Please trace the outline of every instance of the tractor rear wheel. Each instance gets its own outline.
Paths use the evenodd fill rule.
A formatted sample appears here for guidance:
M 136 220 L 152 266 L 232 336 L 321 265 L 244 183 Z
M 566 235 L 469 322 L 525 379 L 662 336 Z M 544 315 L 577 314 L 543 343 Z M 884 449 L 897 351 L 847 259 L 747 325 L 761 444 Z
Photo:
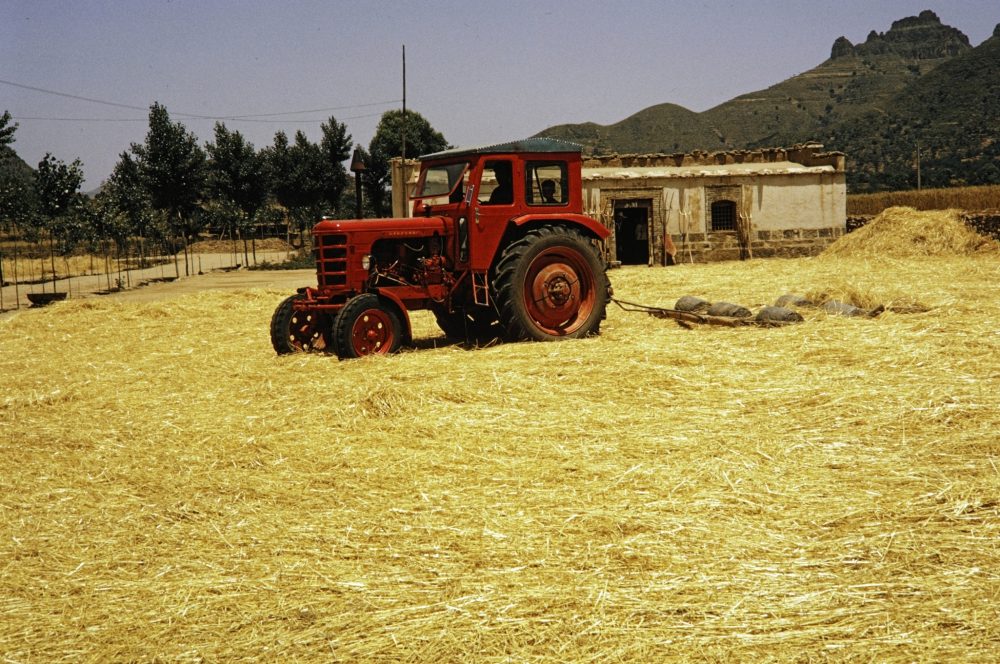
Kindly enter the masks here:
M 350 299 L 338 313 L 334 321 L 333 332 L 338 356 L 342 359 L 356 358 L 374 354 L 388 354 L 396 352 L 402 344 L 403 332 L 399 316 L 393 307 L 389 306 L 373 293 L 365 293 Z
M 598 333 L 600 324 L 604 317 L 609 291 L 608 283 L 603 264 L 593 244 L 578 231 L 562 226 L 547 226 L 529 230 L 524 236 L 506 248 L 497 264 L 493 284 L 501 321 L 510 339 L 554 340 L 566 338 L 577 338 Z
M 331 329 L 329 316 L 320 312 L 308 311 L 296 311 L 293 306 L 294 302 L 304 297 L 300 293 L 287 298 L 279 304 L 272 316 L 270 327 L 270 336 L 273 348 L 279 354 L 315 351 L 331 351 Z

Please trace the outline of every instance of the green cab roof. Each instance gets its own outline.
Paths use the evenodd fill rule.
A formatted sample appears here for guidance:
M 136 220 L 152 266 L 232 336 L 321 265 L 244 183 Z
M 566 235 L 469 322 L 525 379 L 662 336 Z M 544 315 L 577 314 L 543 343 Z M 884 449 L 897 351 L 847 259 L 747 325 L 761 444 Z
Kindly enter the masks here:
M 462 156 L 495 153 L 565 153 L 569 152 L 580 153 L 582 149 L 581 145 L 573 142 L 552 138 L 537 137 L 502 143 L 478 146 L 452 148 L 437 152 L 420 156 L 419 161 L 453 158 Z

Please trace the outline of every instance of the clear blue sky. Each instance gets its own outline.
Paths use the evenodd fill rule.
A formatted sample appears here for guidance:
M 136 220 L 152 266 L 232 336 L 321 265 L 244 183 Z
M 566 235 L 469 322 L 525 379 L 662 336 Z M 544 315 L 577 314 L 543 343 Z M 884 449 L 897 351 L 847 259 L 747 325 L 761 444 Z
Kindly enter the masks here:
M 356 142 L 368 144 L 382 111 L 399 107 L 402 96 L 402 45 L 407 47 L 407 108 L 421 112 L 453 145 L 468 145 L 526 137 L 556 123 L 591 121 L 608 125 L 656 103 L 673 102 L 699 112 L 742 94 L 768 87 L 824 62 L 836 37 L 862 43 L 870 31 L 886 32 L 894 21 L 930 8 L 946 24 L 960 29 L 976 46 L 989 37 L 1000 19 L 1000 4 L 995 0 L 760 0 L 506 1 L 250 0 L 0 0 L 0 81 L 0 111 L 9 110 L 20 124 L 13 147 L 33 167 L 48 152 L 67 162 L 81 158 L 90 190 L 108 176 L 120 153 L 145 137 L 148 105 L 157 100 L 204 143 L 212 138 L 213 120 L 185 116 L 226 117 L 286 113 L 226 122 L 260 148 L 271 144 L 275 131 L 302 131 L 317 141 L 320 123 L 332 115 L 347 125 Z M 14 86 L 9 83 L 137 108 L 125 108 Z

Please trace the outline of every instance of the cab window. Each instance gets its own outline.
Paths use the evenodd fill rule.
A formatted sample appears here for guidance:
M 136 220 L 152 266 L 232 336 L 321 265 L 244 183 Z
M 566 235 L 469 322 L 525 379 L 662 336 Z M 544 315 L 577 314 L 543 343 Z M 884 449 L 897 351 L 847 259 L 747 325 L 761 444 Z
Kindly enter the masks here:
M 425 203 L 441 205 L 447 202 L 456 203 L 462 200 L 468 185 L 468 163 L 462 162 L 458 163 L 431 166 L 424 170 L 415 188 L 412 198 L 424 199 Z
M 538 206 L 560 206 L 568 203 L 568 179 L 566 162 L 558 161 L 534 161 L 526 163 L 525 180 L 526 201 L 529 205 Z
M 484 205 L 508 205 L 514 203 L 513 190 L 513 163 L 509 160 L 488 160 L 484 165 L 483 173 L 478 195 L 478 201 Z

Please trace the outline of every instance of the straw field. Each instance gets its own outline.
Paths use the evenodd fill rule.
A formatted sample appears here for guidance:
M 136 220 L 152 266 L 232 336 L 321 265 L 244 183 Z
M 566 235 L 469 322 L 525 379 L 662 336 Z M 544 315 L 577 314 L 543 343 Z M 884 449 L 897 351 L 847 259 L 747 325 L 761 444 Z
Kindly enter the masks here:
M 994 661 L 1000 645 L 1000 267 L 996 246 L 926 255 L 837 254 L 815 258 L 614 270 L 610 276 L 621 299 L 668 306 L 685 293 L 758 307 L 789 291 L 890 307 L 877 318 L 851 318 L 804 309 L 805 322 L 778 329 L 682 326 L 611 307 L 601 337 L 553 344 L 519 343 L 472 350 L 446 344 L 426 314 L 414 314 L 416 351 L 343 363 L 323 355 L 275 356 L 268 342 L 268 317 L 286 292 L 209 291 L 144 304 L 93 297 L 0 317 L 0 488 L 0 653 L 7 662 L 100 661 L 588 662 L 625 661 Z M 948 218 L 924 219 L 923 225 L 945 227 Z
M 893 206 L 906 206 L 921 210 L 940 210 L 953 208 L 971 211 L 1000 210 L 1000 185 L 984 185 L 980 186 L 954 187 L 847 195 L 847 209 L 849 215 L 876 215 Z

